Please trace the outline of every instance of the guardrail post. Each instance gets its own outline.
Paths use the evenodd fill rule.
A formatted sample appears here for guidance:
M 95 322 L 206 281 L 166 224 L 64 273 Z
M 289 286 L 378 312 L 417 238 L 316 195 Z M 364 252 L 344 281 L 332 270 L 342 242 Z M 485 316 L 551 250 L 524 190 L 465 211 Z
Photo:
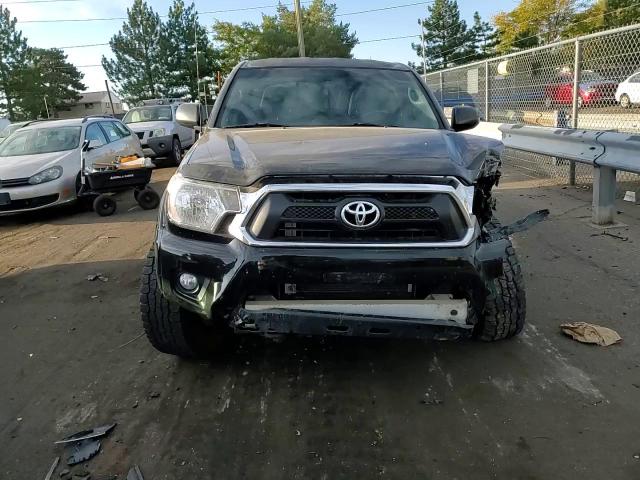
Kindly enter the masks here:
M 614 223 L 615 214 L 616 170 L 609 167 L 601 167 L 595 166 L 593 170 L 593 182 L 592 223 L 599 225 L 607 225 Z
M 489 115 L 489 111 L 490 107 L 489 102 L 490 83 L 489 78 L 490 78 L 489 73 L 489 62 L 485 60 L 485 121 L 488 122 L 490 121 Z
M 578 37 L 575 42 L 574 67 L 572 101 L 572 129 L 578 129 L 578 104 L 581 75 L 582 53 L 582 43 Z M 571 161 L 569 167 L 569 185 L 575 185 L 576 175 L 576 165 L 574 161 Z

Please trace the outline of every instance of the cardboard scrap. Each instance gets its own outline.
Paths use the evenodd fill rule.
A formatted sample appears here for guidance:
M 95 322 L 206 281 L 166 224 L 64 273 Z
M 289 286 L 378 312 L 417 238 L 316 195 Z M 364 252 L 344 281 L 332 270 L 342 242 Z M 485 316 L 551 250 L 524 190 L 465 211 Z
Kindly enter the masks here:
M 573 323 L 562 324 L 560 327 L 563 333 L 571 337 L 575 340 L 584 343 L 596 344 L 602 346 L 609 346 L 620 342 L 623 340 L 617 332 L 609 328 L 591 324 L 584 322 L 577 322 Z

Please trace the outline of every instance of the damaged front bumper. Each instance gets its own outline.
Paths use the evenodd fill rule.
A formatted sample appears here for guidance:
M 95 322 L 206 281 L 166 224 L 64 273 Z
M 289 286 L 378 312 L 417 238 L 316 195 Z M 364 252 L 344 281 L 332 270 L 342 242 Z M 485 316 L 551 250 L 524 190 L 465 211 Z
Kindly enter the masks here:
M 500 275 L 507 242 L 503 240 L 487 243 L 478 238 L 465 247 L 439 248 L 376 248 L 370 247 L 336 248 L 268 247 L 250 246 L 236 239 L 208 238 L 186 234 L 165 224 L 159 228 L 156 243 L 159 284 L 164 297 L 210 322 L 223 321 L 236 331 L 270 334 L 385 336 L 430 338 L 457 337 L 470 334 L 476 317 L 470 314 L 472 308 L 481 311 L 492 279 Z M 197 291 L 187 292 L 180 286 L 179 277 L 185 273 L 195 276 L 200 286 Z

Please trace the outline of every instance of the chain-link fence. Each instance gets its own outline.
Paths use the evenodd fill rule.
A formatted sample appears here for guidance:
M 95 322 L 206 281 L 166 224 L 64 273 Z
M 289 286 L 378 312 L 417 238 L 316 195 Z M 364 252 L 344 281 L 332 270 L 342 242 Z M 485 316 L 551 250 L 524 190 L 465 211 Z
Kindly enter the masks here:
M 426 74 L 425 79 L 444 108 L 462 104 L 476 106 L 486 121 L 605 130 L 615 130 L 623 132 L 640 132 L 640 23 L 632 26 L 606 31 L 439 71 Z
M 532 125 L 640 133 L 640 24 L 614 29 L 426 74 L 425 80 L 445 109 L 458 105 L 469 105 L 477 107 L 484 121 L 507 123 L 522 123 Z M 551 183 L 589 184 L 593 180 L 590 167 L 575 164 L 563 159 L 519 152 L 506 151 L 505 161 L 529 175 L 547 179 Z M 619 189 L 637 189 L 640 176 L 618 171 Z

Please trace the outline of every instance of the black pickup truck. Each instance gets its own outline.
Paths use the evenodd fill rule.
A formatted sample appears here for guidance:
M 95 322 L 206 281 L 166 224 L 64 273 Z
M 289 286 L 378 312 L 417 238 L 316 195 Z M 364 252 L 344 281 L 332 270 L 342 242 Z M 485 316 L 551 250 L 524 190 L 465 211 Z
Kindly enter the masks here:
M 325 335 L 352 335 L 378 337 L 449 338 L 472 336 L 486 341 L 509 338 L 522 330 L 525 320 L 525 297 L 521 269 L 507 234 L 493 216 L 495 202 L 491 192 L 500 179 L 501 142 L 459 133 L 478 124 L 478 112 L 470 107 L 455 107 L 449 124 L 432 93 L 414 71 L 401 64 L 359 60 L 294 58 L 247 61 L 237 65 L 223 86 L 206 128 L 169 183 L 161 205 L 156 238 L 144 268 L 141 287 L 141 315 L 148 338 L 159 351 L 186 357 L 195 356 L 229 333 Z M 185 127 L 199 124 L 197 105 L 183 104 L 178 109 L 176 118 Z

